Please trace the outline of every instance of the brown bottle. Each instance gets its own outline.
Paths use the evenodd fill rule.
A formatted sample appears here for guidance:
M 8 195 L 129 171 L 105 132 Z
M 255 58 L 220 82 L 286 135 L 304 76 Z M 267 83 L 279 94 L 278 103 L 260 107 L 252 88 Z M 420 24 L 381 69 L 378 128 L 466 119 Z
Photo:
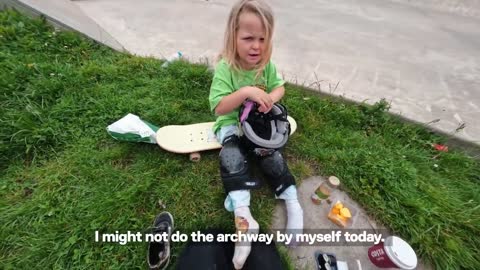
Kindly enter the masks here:
M 328 199 L 331 195 L 334 190 L 340 185 L 340 181 L 337 177 L 333 176 L 330 176 L 327 181 L 322 182 L 322 184 L 317 188 L 315 193 L 318 197 L 320 199 L 329 201 Z

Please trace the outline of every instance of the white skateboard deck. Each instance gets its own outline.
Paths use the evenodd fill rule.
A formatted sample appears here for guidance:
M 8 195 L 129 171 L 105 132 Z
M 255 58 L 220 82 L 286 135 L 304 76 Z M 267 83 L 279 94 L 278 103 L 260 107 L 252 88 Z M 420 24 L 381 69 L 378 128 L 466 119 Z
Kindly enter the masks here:
M 185 154 L 197 153 L 203 151 L 217 149 L 222 147 L 212 130 L 214 122 L 206 122 L 204 123 L 186 125 L 171 125 L 162 127 L 157 131 L 156 136 L 157 144 L 164 149 L 171 152 Z M 290 135 L 294 133 L 297 127 L 297 123 L 292 117 L 288 116 L 288 122 L 289 120 L 291 130 Z

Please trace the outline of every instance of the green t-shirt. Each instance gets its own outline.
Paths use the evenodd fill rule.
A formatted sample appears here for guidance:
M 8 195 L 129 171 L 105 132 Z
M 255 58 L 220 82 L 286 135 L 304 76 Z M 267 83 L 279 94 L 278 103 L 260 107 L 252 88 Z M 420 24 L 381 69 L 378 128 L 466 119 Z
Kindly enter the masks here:
M 242 70 L 238 72 L 234 72 L 223 58 L 215 67 L 215 72 L 210 90 L 209 101 L 211 110 L 214 111 L 216 107 L 224 96 L 226 96 L 243 87 L 248 86 L 255 86 L 261 89 L 266 90 L 268 94 L 274 89 L 284 85 L 284 82 L 277 72 L 274 64 L 270 61 L 263 70 L 262 76 L 259 76 L 255 81 L 256 74 L 256 70 Z M 214 125 L 213 129 L 215 133 L 223 126 L 234 124 L 238 124 L 238 120 L 239 108 L 237 108 L 229 114 L 218 116 Z

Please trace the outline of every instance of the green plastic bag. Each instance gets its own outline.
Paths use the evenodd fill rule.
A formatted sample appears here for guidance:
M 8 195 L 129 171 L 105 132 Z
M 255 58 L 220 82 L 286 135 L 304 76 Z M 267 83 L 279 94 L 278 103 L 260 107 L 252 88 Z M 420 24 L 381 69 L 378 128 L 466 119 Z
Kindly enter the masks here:
M 159 127 L 141 119 L 137 116 L 129 113 L 125 116 L 119 120 L 112 124 L 107 127 L 107 131 L 114 139 L 122 141 L 137 142 L 144 142 L 149 143 L 156 144 L 156 133 Z

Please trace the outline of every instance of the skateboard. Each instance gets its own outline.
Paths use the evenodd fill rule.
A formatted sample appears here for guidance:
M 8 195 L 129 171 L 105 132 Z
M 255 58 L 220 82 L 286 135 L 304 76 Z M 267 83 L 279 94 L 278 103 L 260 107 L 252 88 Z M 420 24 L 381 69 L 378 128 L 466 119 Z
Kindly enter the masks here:
M 200 152 L 210 150 L 219 149 L 223 146 L 218 141 L 212 129 L 215 122 L 204 122 L 206 123 L 201 123 L 186 125 L 171 125 L 162 127 L 157 131 L 156 136 L 157 144 L 166 151 L 182 154 L 189 154 L 189 159 L 194 162 L 200 161 L 201 157 Z M 292 117 L 287 116 L 290 126 L 290 136 L 296 131 L 297 125 L 296 121 Z

